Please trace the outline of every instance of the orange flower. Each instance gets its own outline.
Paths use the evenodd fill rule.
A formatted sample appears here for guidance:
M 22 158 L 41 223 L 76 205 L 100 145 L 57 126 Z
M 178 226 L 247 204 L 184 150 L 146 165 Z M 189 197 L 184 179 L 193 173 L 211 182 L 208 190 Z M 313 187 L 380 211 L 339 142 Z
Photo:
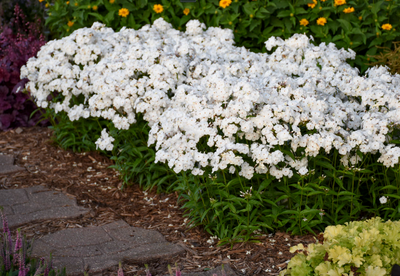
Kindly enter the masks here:
M 318 0 L 313 0 L 313 3 L 309 3 L 308 6 L 312 8 L 314 8 L 318 2 L 316 1 Z
M 187 15 L 190 13 L 190 9 L 186 8 L 183 10 L 183 12 L 186 16 Z
M 127 17 L 129 14 L 129 10 L 125 8 L 121 8 L 119 11 L 119 16 L 123 17 Z
M 153 6 L 153 10 L 157 13 L 161 13 L 163 10 L 163 6 L 161 4 L 157 4 Z
M 39 2 L 43 2 L 45 0 L 39 0 Z
M 76 2 L 73 4 L 76 6 L 78 6 L 78 3 Z
M 354 7 L 350 7 L 345 9 L 342 11 L 345 13 L 351 13 L 355 11 Z
M 115 1 L 116 0 L 109 0 L 110 4 L 113 4 Z
M 384 30 L 386 30 L 390 31 L 392 29 L 392 25 L 387 23 L 388 24 L 383 24 L 381 28 Z
M 225 8 L 231 4 L 233 2 L 230 0 L 220 0 L 219 5 L 220 6 L 223 8 Z
M 69 20 L 67 24 L 70 28 L 71 27 L 74 25 L 74 22 L 70 21 Z
M 98 5 L 97 7 L 96 5 L 91 8 L 96 11 L 98 10 Z
M 47 2 L 45 6 L 47 9 L 49 6 L 49 4 Z
M 323 17 L 321 17 L 317 20 L 317 24 L 320 25 L 324 26 L 327 22 L 327 19 Z
M 66 4 L 69 5 L 70 1 L 67 1 Z
M 334 1 L 336 6 L 338 6 L 346 4 L 346 0 L 336 0 Z
M 300 20 L 300 25 L 305 26 L 307 26 L 309 23 L 310 22 L 306 19 L 304 18 Z

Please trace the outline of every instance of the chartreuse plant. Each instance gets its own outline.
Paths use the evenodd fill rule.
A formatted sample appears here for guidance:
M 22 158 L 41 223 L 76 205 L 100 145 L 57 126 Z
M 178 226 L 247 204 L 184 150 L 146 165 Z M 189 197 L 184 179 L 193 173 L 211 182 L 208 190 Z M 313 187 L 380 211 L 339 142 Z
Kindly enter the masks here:
M 191 225 L 203 225 L 208 232 L 219 237 L 221 243 L 248 240 L 263 231 L 282 229 L 298 234 L 323 230 L 327 225 L 340 224 L 357 219 L 361 216 L 379 216 L 386 220 L 400 219 L 399 195 L 400 189 L 399 147 L 400 125 L 399 75 L 392 75 L 383 67 L 373 67 L 363 76 L 345 60 L 356 58 L 356 52 L 337 49 L 334 44 L 314 46 L 307 36 L 297 34 L 286 40 L 274 37 L 265 42 L 265 48 L 273 54 L 255 53 L 233 46 L 233 32 L 224 28 L 207 28 L 197 20 L 188 21 L 185 33 L 177 31 L 163 19 L 157 19 L 152 26 L 145 26 L 140 30 L 126 29 L 116 32 L 100 23 L 77 30 L 67 37 L 49 43 L 20 70 L 31 81 L 26 85 L 38 105 L 61 118 L 68 130 L 60 130 L 62 142 L 66 146 L 82 147 L 83 141 L 89 141 L 88 147 L 105 152 L 116 161 L 115 167 L 122 171 L 126 181 L 141 177 L 148 182 L 153 176 L 160 180 L 156 185 L 178 191 Z
M 293 257 L 288 264 L 287 269 L 280 272 L 279 276 L 290 275 L 302 276 L 315 275 L 342 275 L 379 276 L 390 275 L 393 264 L 400 264 L 400 221 L 391 221 L 383 222 L 381 218 L 377 217 L 364 221 L 358 221 L 346 222 L 345 225 L 327 226 L 324 232 L 324 239 L 323 243 L 319 243 L 309 244 L 306 248 L 303 244 L 299 244 L 290 248 L 291 253 L 299 253 Z
M 288 38 L 297 33 L 312 35 L 315 39 L 316 44 L 334 42 L 338 48 L 350 48 L 357 52 L 357 58 L 350 63 L 357 66 L 363 73 L 367 69 L 368 55 L 374 55 L 380 52 L 375 46 L 392 48 L 392 41 L 400 36 L 399 23 L 397 19 L 400 14 L 400 2 L 396 0 L 369 1 L 365 0 L 261 0 L 255 1 L 233 0 L 200 0 L 193 3 L 183 3 L 179 0 L 142 0 L 138 1 L 128 0 L 56 0 L 52 3 L 48 0 L 49 5 L 46 23 L 56 37 L 63 37 L 82 27 L 89 27 L 96 21 L 101 22 L 117 31 L 124 27 L 138 29 L 148 24 L 152 24 L 157 19 L 161 17 L 168 22 L 177 30 L 186 31 L 185 24 L 192 19 L 197 19 L 208 27 L 220 27 L 226 29 L 231 29 L 234 33 L 236 46 L 244 46 L 254 52 L 267 52 L 262 43 L 273 36 L 277 37 Z

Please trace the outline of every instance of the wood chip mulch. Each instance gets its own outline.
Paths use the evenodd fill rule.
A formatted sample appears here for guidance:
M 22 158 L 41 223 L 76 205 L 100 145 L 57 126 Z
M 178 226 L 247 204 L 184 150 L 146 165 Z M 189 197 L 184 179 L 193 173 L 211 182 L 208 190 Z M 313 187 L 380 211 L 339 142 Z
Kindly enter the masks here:
M 200 227 L 189 229 L 185 223 L 184 213 L 177 204 L 178 195 L 174 193 L 168 194 L 158 194 L 154 191 L 143 191 L 137 183 L 126 187 L 121 191 L 122 182 L 117 171 L 108 168 L 114 162 L 96 152 L 84 153 L 77 153 L 59 148 L 51 142 L 52 129 L 38 127 L 20 128 L 0 133 L 0 154 L 9 154 L 15 156 L 15 164 L 26 168 L 26 171 L 10 174 L 0 175 L 0 189 L 13 189 L 39 185 L 69 194 L 76 197 L 78 204 L 92 210 L 89 214 L 80 218 L 71 220 L 52 220 L 26 225 L 20 228 L 22 232 L 29 239 L 35 238 L 67 228 L 83 227 L 91 225 L 98 226 L 122 219 L 132 226 L 156 230 L 163 234 L 167 241 L 181 245 L 186 249 L 186 256 L 176 258 L 172 260 L 159 260 L 148 264 L 152 275 L 168 275 L 167 264 L 173 267 L 176 262 L 183 273 L 204 271 L 227 263 L 239 275 L 278 275 L 280 270 L 285 269 L 288 261 L 293 255 L 289 251 L 290 247 L 300 243 L 307 244 L 315 242 L 314 235 L 294 236 L 281 232 L 267 234 L 260 239 L 261 243 L 239 243 L 232 245 L 217 246 L 215 240 L 213 244 L 207 243 L 211 236 Z M 125 275 L 146 275 L 144 264 L 124 262 L 123 267 Z M 102 275 L 117 275 L 117 268 L 109 271 Z

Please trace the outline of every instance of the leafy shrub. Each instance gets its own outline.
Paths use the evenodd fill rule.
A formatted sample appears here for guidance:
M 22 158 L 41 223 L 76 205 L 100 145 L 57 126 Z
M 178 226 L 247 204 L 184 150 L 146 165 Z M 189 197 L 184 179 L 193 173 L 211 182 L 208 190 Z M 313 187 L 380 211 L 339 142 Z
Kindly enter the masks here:
M 5 26 L 1 29 L 0 38 L 0 130 L 5 130 L 21 126 L 33 126 L 41 119 L 41 112 L 35 112 L 31 118 L 31 114 L 38 109 L 32 100 L 31 102 L 29 93 L 18 93 L 24 90 L 27 79 L 20 79 L 20 70 L 21 66 L 25 65 L 29 58 L 35 56 L 41 46 L 45 44 L 44 38 L 40 33 L 36 24 L 27 22 L 25 16 L 17 4 L 15 7 L 15 19 L 10 26 Z M 19 33 L 15 34 L 12 30 L 11 26 L 15 26 Z M 40 125 L 46 125 L 46 121 L 42 121 Z
M 267 0 L 250 1 L 228 0 L 200 0 L 194 3 L 181 3 L 180 0 L 163 1 L 144 0 L 140 1 L 114 0 L 97 1 L 81 0 L 56 0 L 48 9 L 49 16 L 46 21 L 51 31 L 59 37 L 64 37 L 79 28 L 89 27 L 96 21 L 101 22 L 117 31 L 124 27 L 138 29 L 147 24 L 152 24 L 157 19 L 161 17 L 173 25 L 175 29 L 185 31 L 185 23 L 192 19 L 197 19 L 208 27 L 218 27 L 230 29 L 234 32 L 236 46 L 244 46 L 254 52 L 266 52 L 263 42 L 273 36 L 287 39 L 296 33 L 304 33 L 315 38 L 315 44 L 334 42 L 338 48 L 352 49 L 358 53 L 355 61 L 349 61 L 352 66 L 357 66 L 363 74 L 367 68 L 367 55 L 376 55 L 380 50 L 373 46 L 393 47 L 391 42 L 400 36 L 400 27 L 397 19 L 400 13 L 400 4 L 398 0 L 382 1 L 371 1 L 357 0 L 353 1 L 339 0 L 301 0 L 297 1 Z
M 290 275 L 304 276 L 311 275 L 343 275 L 380 276 L 389 275 L 393 265 L 400 263 L 400 221 L 393 221 L 382 222 L 381 218 L 377 217 L 366 221 L 358 221 L 346 222 L 345 225 L 327 226 L 324 232 L 324 239 L 322 243 L 309 244 L 306 248 L 302 243 L 290 248 L 290 253 L 299 252 L 290 261 L 286 270 L 280 272 L 279 276 Z
M 99 23 L 78 30 L 69 36 L 53 42 L 42 49 L 38 58 L 33 58 L 20 71 L 31 80 L 28 85 L 36 99 L 37 104 L 55 114 L 61 114 L 68 129 L 60 131 L 63 143 L 79 147 L 83 138 L 92 149 L 96 147 L 111 154 L 127 180 L 138 177 L 151 180 L 150 174 L 169 178 L 183 200 L 191 224 L 203 224 L 208 232 L 226 242 L 229 238 L 248 239 L 252 235 L 271 229 L 283 229 L 296 234 L 357 219 L 365 213 L 371 216 L 379 215 L 386 220 L 400 218 L 398 161 L 399 117 L 393 115 L 400 107 L 396 92 L 400 77 L 390 75 L 384 67 L 371 68 L 364 77 L 344 60 L 356 57 L 353 51 L 338 50 L 333 44 L 315 47 L 305 35 L 296 35 L 285 41 L 271 37 L 265 44 L 268 50 L 276 49 L 271 55 L 251 53 L 244 48 L 233 47 L 232 31 L 215 28 L 203 31 L 205 25 L 196 20 L 188 22 L 186 35 L 175 30 L 165 21 L 159 18 L 152 27 L 146 26 L 140 31 L 125 29 L 117 33 Z M 55 55 L 65 61 L 49 67 L 45 74 L 38 74 L 44 61 L 52 60 Z M 166 170 L 156 174 L 156 163 L 164 163 Z M 59 95 L 51 101 L 47 100 L 55 90 Z M 372 93 L 378 86 L 382 94 Z M 37 90 L 38 84 L 43 84 L 43 89 Z

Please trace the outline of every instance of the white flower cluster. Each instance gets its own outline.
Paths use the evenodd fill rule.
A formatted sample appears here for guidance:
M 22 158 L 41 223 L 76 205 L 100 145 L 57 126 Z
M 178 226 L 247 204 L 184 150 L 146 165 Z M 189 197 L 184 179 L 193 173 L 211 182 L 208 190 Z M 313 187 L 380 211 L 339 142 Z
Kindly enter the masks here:
M 171 25 L 159 17 L 152 26 L 148 25 L 139 30 L 122 28 L 118 33 L 97 22 L 92 27 L 77 30 L 67 37 L 47 43 L 40 51 L 37 58 L 31 58 L 21 70 L 21 78 L 27 77 L 30 81 L 27 86 L 40 107 L 48 107 L 47 98 L 53 90 L 59 92 L 66 97 L 62 103 L 49 103 L 56 112 L 63 110 L 67 112 L 71 120 L 93 116 L 111 120 L 117 129 L 127 129 L 135 122 L 135 113 L 143 113 L 151 128 L 148 144 L 156 144 L 156 162 L 166 162 L 176 172 L 191 170 L 194 175 L 202 175 L 204 167 L 211 167 L 213 171 L 229 169 L 230 174 L 236 172 L 249 179 L 256 173 L 269 173 L 279 179 L 284 176 L 291 177 L 295 171 L 304 176 L 308 173 L 306 157 L 296 156 L 295 161 L 281 150 L 280 146 L 290 145 L 293 152 L 302 147 L 306 156 L 316 156 L 322 148 L 328 153 L 333 147 L 338 150 L 344 164 L 360 162 L 360 158 L 354 154 L 357 149 L 364 153 L 381 153 L 380 161 L 386 166 L 393 166 L 399 162 L 400 148 L 390 144 L 387 135 L 394 127 L 398 128 L 400 119 L 400 75 L 390 75 L 385 67 L 370 68 L 364 76 L 359 76 L 359 72 L 344 61 L 349 58 L 355 58 L 355 51 L 335 48 L 334 44 L 314 46 L 305 35 L 296 34 L 287 40 L 272 37 L 265 44 L 268 50 L 276 48 L 271 55 L 250 52 L 243 47 L 239 48 L 234 46 L 232 30 L 211 27 L 204 31 L 205 25 L 196 20 L 189 20 L 185 34 L 173 29 Z M 101 138 L 96 144 L 103 149 L 112 148 L 112 142 L 104 129 Z M 83 95 L 85 103 L 71 107 L 71 97 Z M 199 150 L 198 145 L 201 138 L 205 138 L 210 151 Z

